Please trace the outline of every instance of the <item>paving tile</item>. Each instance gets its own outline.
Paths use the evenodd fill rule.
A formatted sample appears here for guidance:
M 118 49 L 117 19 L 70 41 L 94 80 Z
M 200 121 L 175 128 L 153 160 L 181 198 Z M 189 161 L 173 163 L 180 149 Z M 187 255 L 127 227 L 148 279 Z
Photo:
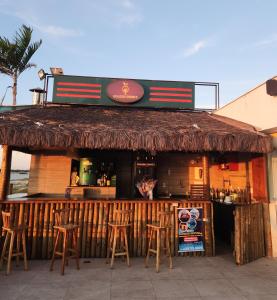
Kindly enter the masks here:
M 246 296 L 245 296 L 247 300 L 276 300 L 277 298 L 277 296 L 275 295 L 248 295 Z
M 154 289 L 154 291 L 157 297 L 191 297 L 200 296 L 199 294 L 193 285 L 189 280 L 157 280 L 152 282 Z
M 192 266 L 188 265 L 188 266 L 182 268 L 183 272 L 183 276 L 184 278 L 193 280 L 194 279 L 222 279 L 222 273 L 216 267 L 212 266 L 208 266 L 204 265 L 200 266 Z
M 129 299 L 136 300 L 146 300 L 144 299 L 151 300 L 155 300 L 158 298 L 154 297 L 156 296 L 146 297 L 142 295 L 141 297 L 139 296 L 132 296 L 131 299 L 128 295 L 126 296 L 111 296 L 111 298 L 109 299 L 114 300 L 131 300 Z
M 25 293 L 23 292 L 26 286 L 18 283 L 19 284 L 10 284 L 3 286 L 0 287 L 0 299 L 11 300 L 16 300 Z
M 246 296 L 241 295 L 237 295 L 229 296 L 221 295 L 219 296 L 203 296 L 202 295 L 201 300 L 247 300 Z
M 174 269 L 168 269 L 166 259 L 162 262 L 160 272 L 156 274 L 153 257 L 149 268 L 144 268 L 144 258 L 131 258 L 131 268 L 127 266 L 125 261 L 117 259 L 113 270 L 105 263 L 105 259 L 80 259 L 81 270 L 76 270 L 75 261 L 70 261 L 69 267 L 66 267 L 64 276 L 60 275 L 60 260 L 56 260 L 54 272 L 49 272 L 50 260 L 29 260 L 29 271 L 25 272 L 21 263 L 18 268 L 14 267 L 10 275 L 6 277 L 5 270 L 0 271 L 0 299 L 8 300 L 57 299 L 69 300 L 78 299 L 98 299 L 102 300 L 109 299 L 134 299 L 177 300 L 181 299 L 204 300 L 251 300 L 268 300 L 277 299 L 277 259 L 263 258 L 246 265 L 240 266 L 235 265 L 232 255 L 222 255 L 214 257 L 173 257 Z
M 0 274 L 0 290 L 2 285 L 11 284 L 14 282 L 20 282 L 20 284 L 26 284 L 30 282 L 36 275 L 36 273 L 31 271 L 16 270 L 12 270 L 10 274 L 8 275 L 6 275 L 5 271 L 1 271 Z
M 254 272 L 253 271 L 246 268 L 240 267 L 242 266 L 236 266 L 236 265 L 233 267 L 229 267 L 221 268 L 219 274 L 220 274 L 223 276 L 221 277 L 229 280 L 230 279 L 236 279 L 241 277 L 254 276 L 258 275 Z
M 155 268 L 154 267 L 152 268 L 148 268 L 146 269 L 151 280 L 155 281 L 156 280 L 171 280 L 175 279 L 178 280 L 186 279 L 185 272 L 182 268 L 178 267 L 179 268 L 175 267 L 173 269 L 163 268 L 160 269 L 160 272 L 157 273 Z
M 23 293 L 17 297 L 16 300 L 51 300 L 63 300 L 66 292 L 66 289 L 63 288 L 56 285 L 52 285 L 45 282 L 44 284 L 40 285 L 36 285 L 36 286 L 31 284 L 24 287 L 24 288 L 21 292 Z
M 254 276 L 248 276 L 243 278 L 243 277 L 236 279 L 232 279 L 230 280 L 233 285 L 234 286 L 238 289 L 241 294 L 246 295 L 256 295 L 275 294 L 277 295 L 277 286 L 276 282 L 275 282 Z M 277 300 L 277 296 L 276 297 Z
M 120 269 L 113 269 L 112 272 L 112 281 L 127 281 L 125 280 L 131 281 L 136 280 L 134 281 L 150 280 L 151 278 L 149 272 L 149 270 L 144 267 L 140 266 L 136 265 L 138 266 L 133 266 L 128 268 Z
M 90 285 L 74 287 L 74 286 L 68 288 L 66 291 L 64 299 L 69 300 L 77 299 L 80 300 L 100 300 L 98 299 L 105 300 L 109 300 L 110 298 L 110 282 L 96 281 L 92 281 Z
M 203 299 L 199 296 L 191 296 L 185 297 L 187 296 L 183 297 L 170 296 L 166 297 L 156 297 L 155 300 L 201 300 Z
M 155 299 L 155 295 L 154 292 L 153 287 L 150 281 L 115 281 L 117 282 L 112 282 L 111 289 L 111 298 L 113 299 L 117 298 L 124 299 Z
M 192 282 L 194 286 L 201 296 L 223 296 L 224 294 L 224 298 L 230 296 L 234 296 L 239 295 L 237 289 L 232 286 L 232 285 L 228 280 L 224 279 L 197 279 L 192 281 Z

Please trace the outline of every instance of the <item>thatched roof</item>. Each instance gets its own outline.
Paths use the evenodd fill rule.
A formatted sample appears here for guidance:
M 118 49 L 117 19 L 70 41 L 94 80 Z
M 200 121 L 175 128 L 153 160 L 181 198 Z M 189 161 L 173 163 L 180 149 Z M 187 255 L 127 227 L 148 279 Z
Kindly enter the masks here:
M 223 117 L 204 112 L 190 112 L 124 108 L 109 108 L 86 106 L 48 106 L 44 107 L 34 107 L 0 114 L 0 144 L 7 144 L 19 147 L 39 148 L 50 147 L 104 149 L 124 149 L 135 150 L 140 149 L 162 151 L 215 151 L 266 152 L 271 151 L 271 138 L 265 134 L 257 132 L 252 126 Z

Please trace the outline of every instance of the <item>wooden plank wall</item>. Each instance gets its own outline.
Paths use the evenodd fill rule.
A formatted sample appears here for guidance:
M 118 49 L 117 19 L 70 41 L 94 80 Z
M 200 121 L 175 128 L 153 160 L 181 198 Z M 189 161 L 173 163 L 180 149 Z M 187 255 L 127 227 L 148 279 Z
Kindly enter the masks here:
M 80 226 L 78 233 L 78 241 L 81 257 L 105 257 L 107 252 L 108 221 L 113 221 L 115 209 L 133 209 L 133 215 L 129 235 L 129 242 L 130 252 L 132 256 L 145 256 L 147 248 L 149 236 L 145 225 L 158 220 L 158 211 L 170 210 L 175 212 L 172 222 L 171 237 L 171 250 L 174 255 L 178 255 L 178 236 L 177 207 L 203 207 L 205 223 L 205 247 L 206 251 L 203 253 L 191 253 L 181 254 L 184 256 L 213 255 L 214 251 L 214 246 L 212 227 L 212 206 L 210 202 L 206 201 L 179 201 L 177 202 L 169 201 L 95 201 L 97 200 L 73 201 L 58 200 L 46 201 L 38 200 L 36 201 L 6 202 L 0 203 L 0 210 L 11 211 L 15 222 L 22 223 L 25 215 L 28 227 L 27 246 L 28 257 L 34 259 L 45 259 L 50 258 L 56 233 L 53 229 L 54 222 L 53 209 L 70 208 L 70 221 Z
M 264 204 L 260 203 L 253 204 L 248 204 L 235 207 L 235 251 L 236 263 L 240 265 L 248 263 L 262 257 L 266 255 L 264 222 Z
M 260 157 L 256 157 L 252 158 L 252 166 L 253 194 L 253 198 L 258 201 L 261 202 L 267 203 L 268 201 L 267 187 L 266 172 L 266 161 L 264 156 L 258 156 Z
M 28 189 L 29 194 L 41 193 L 56 194 L 60 194 L 64 195 L 66 187 L 70 184 L 71 158 L 64 156 L 52 156 L 36 155 L 32 155 L 31 161 L 29 182 Z
M 244 189 L 246 186 L 246 167 L 245 162 L 239 162 L 238 165 L 238 170 L 236 171 L 226 170 L 222 170 L 219 168 L 219 164 L 211 164 L 210 167 L 210 186 L 216 189 L 229 188 L 229 181 L 232 187 L 233 188 L 237 188 Z
M 166 194 L 170 193 L 174 195 L 184 195 L 190 191 L 190 184 L 203 184 L 203 179 L 197 177 L 195 170 L 202 167 L 202 155 L 191 154 L 185 153 L 159 153 L 157 161 L 157 177 L 158 181 L 157 186 L 158 194 Z

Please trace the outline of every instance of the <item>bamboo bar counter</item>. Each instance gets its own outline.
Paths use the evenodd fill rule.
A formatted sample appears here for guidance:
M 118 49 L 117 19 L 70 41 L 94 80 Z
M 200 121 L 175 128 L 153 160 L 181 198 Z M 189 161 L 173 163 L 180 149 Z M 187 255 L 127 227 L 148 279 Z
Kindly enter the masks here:
M 181 207 L 202 207 L 204 211 L 205 225 L 205 253 L 188 253 L 185 255 L 213 255 L 213 243 L 211 222 L 212 216 L 212 206 L 210 201 L 200 201 L 162 200 L 111 200 L 75 200 L 61 199 L 57 200 L 45 199 L 36 199 L 32 200 L 11 200 L 0 203 L 0 210 L 11 211 L 15 220 L 22 222 L 24 215 L 27 216 L 28 223 L 27 246 L 28 257 L 34 259 L 43 259 L 50 258 L 52 253 L 54 240 L 55 240 L 53 227 L 54 223 L 53 209 L 70 208 L 70 221 L 80 226 L 78 234 L 78 241 L 81 257 L 106 257 L 107 249 L 107 224 L 114 220 L 114 209 L 132 209 L 134 213 L 131 223 L 129 247 L 131 256 L 146 256 L 148 237 L 146 231 L 146 224 L 151 222 L 158 221 L 157 216 L 158 212 L 168 210 L 175 211 L 172 230 L 170 234 L 171 242 L 171 250 L 174 255 L 178 255 L 178 242 L 177 219 L 176 208 Z

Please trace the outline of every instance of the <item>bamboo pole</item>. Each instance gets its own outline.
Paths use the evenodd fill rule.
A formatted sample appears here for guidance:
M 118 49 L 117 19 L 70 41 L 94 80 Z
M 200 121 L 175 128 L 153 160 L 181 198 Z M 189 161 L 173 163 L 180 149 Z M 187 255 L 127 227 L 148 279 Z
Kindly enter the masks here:
M 81 257 L 86 257 L 85 254 L 86 250 L 87 238 L 87 231 L 88 215 L 89 210 L 88 207 L 88 203 L 85 203 L 84 208 L 83 206 L 84 212 L 83 214 L 84 218 L 82 234 L 82 248 L 80 249 Z
M 101 242 L 102 237 L 102 233 L 103 211 L 103 203 L 101 202 L 99 207 L 98 214 L 98 219 L 97 234 L 96 251 L 96 257 L 101 257 L 101 250 L 102 240 Z
M 90 257 L 90 253 L 91 239 L 92 220 L 92 203 L 89 203 L 88 206 L 88 216 L 87 233 L 87 239 L 86 244 L 85 257 Z
M 138 205 L 138 226 L 137 233 L 138 243 L 138 247 L 137 256 L 141 256 L 142 244 L 142 240 L 141 223 L 142 223 L 141 220 L 141 211 L 142 205 L 140 202 Z
M 0 201 L 4 201 L 6 199 L 9 188 L 10 174 L 11 166 L 12 152 L 11 147 L 7 145 L 3 145 L 2 148 L 2 161 L 0 179 Z
M 203 172 L 203 184 L 209 186 L 210 184 L 209 167 L 209 158 L 208 154 L 204 154 L 202 158 Z
M 97 203 L 93 203 L 93 212 L 92 227 L 92 231 L 91 236 L 92 234 L 91 243 L 91 256 L 94 257 L 95 257 L 96 249 L 96 241 L 97 223 L 98 209 L 98 205 Z
M 102 239 L 101 252 L 101 256 L 102 258 L 106 257 L 107 251 L 107 247 L 108 229 L 108 223 L 109 205 L 105 203 L 104 202 L 103 215 L 102 224 L 103 222 L 102 231 Z
M 47 256 L 47 249 L 49 228 L 49 205 L 47 202 L 45 205 L 44 214 L 44 218 L 43 216 L 44 221 L 42 237 L 42 258 L 46 258 Z
M 38 229 L 39 217 L 39 213 L 38 209 L 39 207 L 39 203 L 36 203 L 35 205 L 34 214 L 33 231 L 32 240 L 32 244 L 31 257 L 32 259 L 36 258 L 37 239 Z
M 265 234 L 265 244 L 266 248 L 265 255 L 271 257 L 273 256 L 272 243 L 271 227 L 270 222 L 270 211 L 269 213 L 270 204 L 266 203 L 264 203 L 263 206 L 263 215 Z

